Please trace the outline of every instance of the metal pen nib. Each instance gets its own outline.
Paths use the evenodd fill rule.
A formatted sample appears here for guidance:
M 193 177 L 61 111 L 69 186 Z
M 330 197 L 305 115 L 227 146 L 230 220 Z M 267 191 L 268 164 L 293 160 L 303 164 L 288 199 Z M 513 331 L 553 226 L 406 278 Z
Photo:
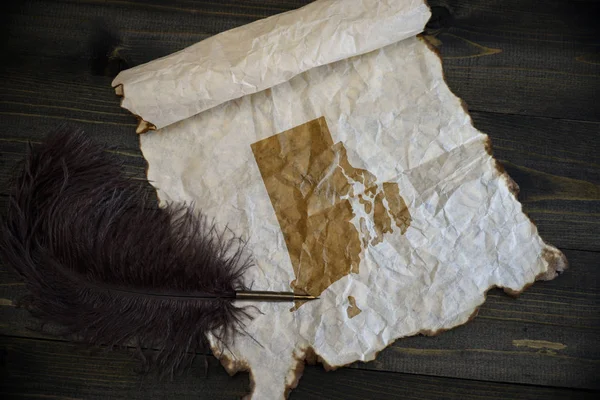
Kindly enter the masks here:
M 241 300 L 268 301 L 308 301 L 318 299 L 318 297 L 306 294 L 298 294 L 291 292 L 284 292 L 262 291 L 239 291 L 235 293 L 235 298 Z

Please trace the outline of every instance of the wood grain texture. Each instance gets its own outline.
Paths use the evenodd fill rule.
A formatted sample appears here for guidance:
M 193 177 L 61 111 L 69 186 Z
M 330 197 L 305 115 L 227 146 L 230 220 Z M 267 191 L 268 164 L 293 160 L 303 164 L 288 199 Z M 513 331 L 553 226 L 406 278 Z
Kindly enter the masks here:
M 542 237 L 551 244 L 562 248 L 599 251 L 600 247 L 600 150 L 600 124 L 593 122 L 586 122 L 477 112 L 473 112 L 472 117 L 475 127 L 490 136 L 495 157 L 502 163 L 510 175 L 520 187 L 519 200 L 523 205 L 523 209 L 538 227 Z
M 596 121 L 600 120 L 600 60 L 598 56 L 598 33 L 596 17 L 600 11 L 600 4 L 594 1 L 532 0 L 507 0 L 502 2 L 486 0 L 428 0 L 434 11 L 449 10 L 436 24 L 440 52 L 444 58 L 444 69 L 449 86 L 457 95 L 465 100 L 471 110 Z
M 76 3 L 28 2 L 12 10 L 10 16 L 11 34 L 5 44 L 5 53 L 10 55 L 9 62 L 0 67 L 0 116 L 2 120 L 0 150 L 0 183 L 21 154 L 14 140 L 41 138 L 48 128 L 66 122 L 81 125 L 98 140 L 117 145 L 124 152 L 128 172 L 142 179 L 145 163 L 139 156 L 138 138 L 131 134 L 136 120 L 120 107 L 107 78 L 90 74 L 86 58 L 89 52 L 87 41 L 82 39 L 90 35 L 95 18 L 106 18 L 125 41 L 124 55 L 134 65 L 173 52 L 220 31 L 278 12 L 302 5 L 305 1 L 265 5 L 259 1 L 223 5 L 207 2 L 161 2 L 141 3 L 118 1 L 105 3 L 89 1 Z M 486 52 L 483 48 L 455 38 L 451 42 L 443 38 L 460 24 L 476 24 L 479 29 L 498 29 L 521 34 L 525 39 L 514 39 L 514 34 L 489 36 L 516 46 L 524 40 L 534 39 L 551 49 L 560 44 L 544 37 L 561 37 L 560 48 L 589 48 L 590 25 L 581 23 L 572 30 L 558 29 L 583 13 L 556 4 L 540 9 L 535 2 L 525 0 L 496 7 L 480 0 L 474 2 L 432 1 L 434 9 L 450 10 L 448 26 L 436 30 L 444 60 L 444 67 L 450 87 L 470 105 L 471 110 L 484 109 L 494 113 L 473 112 L 474 124 L 484 132 L 490 134 L 496 154 L 522 189 L 520 198 L 525 210 L 539 227 L 542 235 L 548 242 L 564 248 L 600 251 L 600 240 L 593 240 L 600 230 L 600 171 L 599 140 L 588 140 L 600 134 L 600 123 L 555 119 L 566 115 L 551 112 L 552 119 L 501 114 L 496 112 L 518 112 L 489 106 L 498 101 L 520 105 L 529 101 L 547 105 L 574 108 L 596 120 L 599 101 L 573 102 L 569 96 L 584 100 L 588 93 L 572 85 L 562 93 L 549 94 L 543 99 L 548 88 L 567 82 L 571 85 L 581 77 L 548 76 L 549 82 L 527 79 L 527 85 L 538 85 L 515 97 L 489 86 L 489 81 L 502 88 L 510 88 L 515 72 L 498 67 L 501 72 L 481 81 L 470 75 L 464 79 L 452 72 L 455 65 L 465 66 L 469 72 L 480 68 L 482 60 L 506 56 L 505 52 L 465 57 L 465 50 Z M 511 58 L 502 62 L 523 63 L 523 55 L 545 54 L 542 48 L 523 47 L 510 50 Z M 563 17 L 563 23 L 552 29 L 515 15 L 526 11 L 549 23 Z M 597 65 L 585 63 L 595 75 L 580 82 L 587 89 L 599 94 Z M 550 60 L 562 57 L 563 51 L 558 55 L 547 54 Z M 577 70 L 565 63 L 566 73 Z M 499 42 L 487 47 L 494 48 L 501 46 Z M 590 5 L 582 4 L 582 11 Z
M 490 135 L 495 154 L 521 188 L 520 201 L 546 241 L 564 249 L 572 268 L 555 281 L 535 284 L 516 300 L 497 290 L 491 290 L 475 321 L 435 337 L 404 338 L 383 351 L 376 361 L 325 374 L 320 367 L 307 367 L 299 388 L 292 393 L 291 399 L 426 398 L 592 398 L 590 393 L 565 388 L 598 389 L 600 329 L 599 267 L 600 255 L 600 69 L 598 30 L 594 15 L 600 10 L 595 1 L 475 0 L 429 0 L 435 12 L 427 32 L 441 52 L 448 84 L 468 105 L 475 127 Z M 135 118 L 121 108 L 110 86 L 111 78 L 91 75 L 88 63 L 90 36 L 98 19 L 104 19 L 124 40 L 122 54 L 132 66 L 174 52 L 219 32 L 304 5 L 309 0 L 147 1 L 110 0 L 58 1 L 36 1 L 4 2 L 0 11 L 0 49 L 5 57 L 0 67 L 0 205 L 3 211 L 7 196 L 6 180 L 24 154 L 27 141 L 40 141 L 48 130 L 62 123 L 76 124 L 97 140 L 115 146 L 128 174 L 144 183 L 146 163 L 140 152 Z M 250 385 L 246 373 L 230 379 L 211 358 L 210 378 L 204 380 L 202 356 L 198 357 L 190 375 L 161 384 L 135 375 L 130 369 L 135 365 L 127 351 L 89 354 L 79 346 L 59 341 L 51 334 L 39 333 L 36 321 L 12 304 L 25 290 L 14 274 L 0 264 L 0 341 L 3 349 L 0 391 L 17 398 L 237 398 L 244 394 Z
M 213 357 L 207 357 L 209 373 L 205 376 L 204 359 L 197 357 L 189 371 L 171 381 L 158 381 L 149 376 L 143 376 L 132 372 L 136 365 L 130 352 L 108 352 L 98 349 L 82 349 L 72 344 L 43 340 L 3 337 L 0 343 L 0 353 L 2 357 L 0 392 L 5 399 L 46 398 L 70 400 L 75 399 L 177 399 L 195 398 L 220 400 L 240 398 L 250 390 L 249 374 L 240 373 L 230 378 Z M 484 397 L 492 397 L 496 399 L 547 399 L 592 398 L 593 394 L 587 391 L 505 384 L 493 384 L 474 381 L 346 369 L 325 373 L 321 367 L 307 367 L 301 386 L 292 392 L 290 400 L 309 399 L 478 399 Z
M 529 384 L 592 389 L 600 389 L 600 384 L 596 378 L 600 368 L 600 349 L 597 345 L 600 332 L 600 280 L 597 273 L 598 252 L 564 251 L 573 266 L 557 280 L 537 283 L 515 300 L 499 290 L 491 290 L 477 317 L 470 323 L 434 337 L 417 336 L 399 340 L 379 354 L 375 361 L 368 363 L 356 363 L 351 367 L 363 369 Z M 41 333 L 39 323 L 24 310 L 14 307 L 14 303 L 25 293 L 25 288 L 12 271 L 0 267 L 0 335 L 47 339 L 55 339 L 56 327 L 46 326 Z M 522 346 L 523 340 L 531 343 Z
M 2 337 L 0 341 L 0 351 L 3 359 L 1 368 L 2 380 L 0 390 L 3 398 L 16 398 L 29 399 L 49 397 L 56 399 L 134 399 L 184 398 L 233 399 L 242 397 L 249 389 L 248 374 L 240 374 L 231 378 L 212 356 L 208 358 L 209 376 L 205 378 L 204 361 L 202 357 L 196 358 L 191 369 L 185 376 L 175 377 L 173 381 L 158 381 L 155 376 L 144 376 L 134 372 L 138 366 L 132 351 L 107 352 L 106 349 L 86 348 L 66 343 L 18 338 Z
M 430 0 L 430 6 L 447 11 L 447 17 L 442 18 L 436 31 L 440 50 L 445 60 L 445 71 L 449 85 L 473 110 L 596 121 L 600 121 L 600 60 L 598 56 L 597 28 L 594 19 L 600 9 L 595 1 L 531 0 L 509 0 L 501 2 L 486 0 Z M 140 64 L 181 49 L 216 33 L 307 4 L 308 0 L 265 3 L 261 1 L 228 2 L 156 1 L 87 0 L 78 3 L 33 1 L 18 3 L 9 10 L 10 33 L 4 47 L 10 61 L 5 66 L 18 69 L 26 65 L 38 70 L 40 61 L 65 69 L 77 70 L 89 52 L 85 38 L 90 35 L 95 19 L 106 18 L 123 36 L 125 48 L 122 53 L 132 65 Z

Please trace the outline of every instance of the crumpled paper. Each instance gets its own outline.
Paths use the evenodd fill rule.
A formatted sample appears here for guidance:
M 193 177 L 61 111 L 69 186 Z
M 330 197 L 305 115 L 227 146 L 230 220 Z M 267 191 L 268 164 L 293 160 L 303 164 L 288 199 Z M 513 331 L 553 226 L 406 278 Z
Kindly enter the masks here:
M 566 258 L 555 248 L 545 244 L 515 198 L 516 186 L 489 153 L 489 138 L 474 128 L 468 114 L 444 82 L 440 59 L 417 34 L 431 15 L 423 1 L 327 0 L 217 35 L 171 56 L 122 72 L 113 83 L 124 96 L 123 105 L 141 118 L 143 128 L 154 127 L 158 130 L 141 136 L 141 149 L 149 164 L 148 175 L 162 202 L 193 202 L 218 223 L 247 240 L 256 263 L 244 277 L 254 290 L 299 291 L 319 295 L 321 299 L 303 304 L 253 303 L 262 312 L 246 325 L 248 335 L 238 337 L 224 349 L 212 338 L 213 352 L 230 372 L 250 370 L 253 386 L 252 399 L 282 399 L 298 382 L 306 357 L 333 367 L 374 359 L 377 353 L 398 338 L 422 333 L 431 334 L 463 324 L 472 317 L 492 286 L 518 293 L 537 279 L 551 279 L 566 267 Z

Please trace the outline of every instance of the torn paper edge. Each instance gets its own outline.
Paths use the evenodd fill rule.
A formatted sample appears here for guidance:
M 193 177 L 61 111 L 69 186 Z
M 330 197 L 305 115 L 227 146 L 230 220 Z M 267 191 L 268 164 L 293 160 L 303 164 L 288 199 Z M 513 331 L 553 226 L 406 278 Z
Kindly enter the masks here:
M 450 327 L 440 329 L 436 331 L 426 330 L 420 330 L 412 335 L 402 336 L 393 340 L 383 349 L 376 352 L 371 360 L 363 361 L 356 361 L 348 364 L 336 365 L 329 364 L 310 346 L 299 350 L 295 356 L 296 364 L 291 370 L 292 378 L 285 386 L 284 398 L 288 397 L 290 392 L 298 386 L 306 365 L 322 364 L 325 371 L 331 371 L 357 363 L 365 363 L 376 359 L 380 352 L 391 346 L 397 341 L 407 337 L 420 335 L 429 336 L 436 336 L 447 331 L 471 322 L 477 315 L 481 306 L 487 301 L 487 294 L 490 290 L 498 288 L 503 290 L 506 294 L 512 297 L 517 297 L 537 281 L 545 281 L 554 279 L 568 268 L 568 261 L 560 250 L 544 241 L 545 246 L 540 257 L 547 263 L 547 270 L 539 274 L 530 282 L 525 283 L 520 290 L 493 285 L 487 288 L 483 294 L 483 300 L 474 309 L 470 316 L 463 322 Z M 232 359 L 216 348 L 212 348 L 213 353 L 219 360 L 228 373 L 232 376 L 239 372 L 248 372 L 250 377 L 250 393 L 243 398 L 251 398 L 254 388 L 254 382 L 251 370 L 246 362 Z M 486 134 L 478 130 L 482 134 L 486 136 L 485 145 L 485 150 L 495 163 L 495 169 L 502 178 L 509 191 L 518 203 L 519 186 L 509 175 L 499 160 L 493 156 L 491 138 Z M 442 58 L 438 50 L 421 35 L 417 35 L 417 38 L 426 44 L 427 48 L 437 56 L 441 68 L 443 65 Z M 474 126 L 473 122 L 468 110 L 466 103 L 455 94 L 448 85 L 445 74 L 442 68 L 442 78 L 454 96 L 459 99 L 462 107 L 469 119 L 470 124 Z M 537 230 L 537 226 L 525 212 L 521 209 L 523 213 Z

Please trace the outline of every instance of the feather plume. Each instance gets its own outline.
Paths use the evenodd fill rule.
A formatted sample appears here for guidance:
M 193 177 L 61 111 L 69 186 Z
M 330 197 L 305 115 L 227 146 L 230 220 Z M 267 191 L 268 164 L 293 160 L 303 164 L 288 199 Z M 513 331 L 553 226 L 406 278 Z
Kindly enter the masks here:
M 57 323 L 64 327 L 63 335 L 71 335 L 90 344 L 100 344 L 112 347 L 136 344 L 141 348 L 159 349 L 146 363 L 148 367 L 156 367 L 161 373 L 171 375 L 191 361 L 194 352 L 205 348 L 208 331 L 225 343 L 237 331 L 243 331 L 244 320 L 250 316 L 246 309 L 232 304 L 236 291 L 245 289 L 241 276 L 250 263 L 239 240 L 219 231 L 203 217 L 198 217 L 189 207 L 154 207 L 150 192 L 123 175 L 120 163 L 102 146 L 95 144 L 80 131 L 62 128 L 49 135 L 42 145 L 29 147 L 22 171 L 14 178 L 6 218 L 1 222 L 0 253 L 5 263 L 13 267 L 25 282 L 29 293 L 20 303 L 43 321 Z

